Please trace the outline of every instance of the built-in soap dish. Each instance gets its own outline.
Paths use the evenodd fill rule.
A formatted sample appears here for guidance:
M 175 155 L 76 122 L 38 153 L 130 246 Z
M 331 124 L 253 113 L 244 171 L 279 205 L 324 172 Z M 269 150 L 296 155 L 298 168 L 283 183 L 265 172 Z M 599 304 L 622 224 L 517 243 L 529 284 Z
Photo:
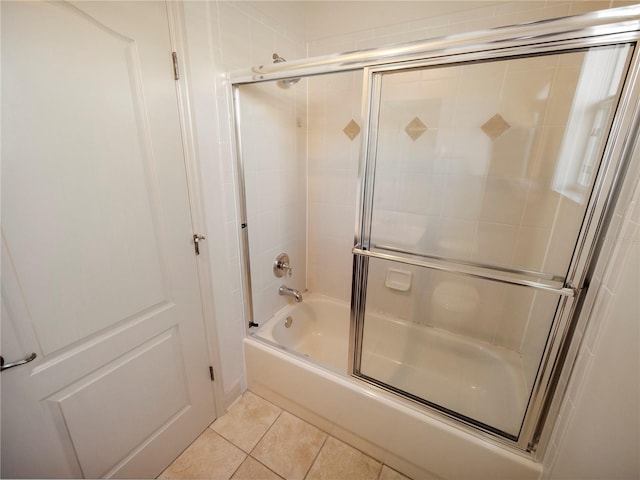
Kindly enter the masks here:
M 411 288 L 412 276 L 412 272 L 408 271 L 389 268 L 387 271 L 385 281 L 385 285 L 389 288 L 393 290 L 405 292 Z

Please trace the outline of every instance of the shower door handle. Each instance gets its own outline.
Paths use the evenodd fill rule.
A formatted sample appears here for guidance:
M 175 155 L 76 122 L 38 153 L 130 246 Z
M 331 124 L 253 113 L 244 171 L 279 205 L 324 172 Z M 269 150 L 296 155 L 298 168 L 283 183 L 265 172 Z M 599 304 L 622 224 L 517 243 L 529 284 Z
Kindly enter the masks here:
M 2 371 L 21 365 L 28 363 L 32 361 L 37 357 L 36 353 L 32 353 L 23 359 L 5 364 L 4 359 L 1 355 L 0 358 L 0 371 Z

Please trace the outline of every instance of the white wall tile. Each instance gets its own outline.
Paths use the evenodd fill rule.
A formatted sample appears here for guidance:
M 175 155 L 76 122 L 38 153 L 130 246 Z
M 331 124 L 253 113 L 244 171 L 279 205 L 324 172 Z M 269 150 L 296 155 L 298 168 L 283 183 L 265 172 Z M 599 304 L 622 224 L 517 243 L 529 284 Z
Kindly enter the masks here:
M 608 0 L 599 1 L 597 0 L 591 0 L 586 2 L 582 1 L 572 1 L 570 9 L 570 14 L 574 15 L 591 12 L 591 11 L 602 10 L 609 8 L 611 2 Z
M 541 356 L 549 334 L 551 324 L 559 299 L 557 295 L 539 291 L 537 291 L 531 308 L 525 333 L 522 338 L 522 344 L 521 348 L 523 365 L 528 386 L 531 387 L 536 377 L 540 363 Z
M 518 230 L 514 225 L 483 222 L 479 222 L 477 232 L 474 259 L 480 263 L 500 265 L 506 266 L 511 264 L 516 242 Z
M 544 227 L 548 228 L 552 227 L 557 213 L 558 206 L 560 199 L 557 192 L 540 188 L 536 185 L 532 185 L 529 189 L 526 199 L 525 207 L 521 222 L 522 226 L 540 227 Z
M 442 215 L 447 218 L 454 218 L 474 220 L 478 219 L 481 211 L 482 201 L 484 194 L 485 181 L 484 177 L 478 176 L 461 174 L 457 175 L 452 174 L 447 176 L 442 211 Z
M 498 177 L 489 176 L 486 180 L 486 187 L 481 206 L 480 220 L 485 222 L 500 223 L 510 225 L 518 225 L 522 217 L 524 211 L 527 193 L 522 184 L 517 182 Z
M 636 478 L 640 473 L 640 465 L 638 454 L 640 439 L 638 434 L 640 423 L 640 370 L 638 359 L 640 333 L 637 320 L 640 316 L 640 306 L 637 295 L 637 286 L 640 282 L 640 248 L 636 247 L 628 255 L 623 274 L 625 281 L 614 298 L 611 315 L 603 320 L 606 325 L 601 334 L 602 338 L 596 348 L 593 356 L 583 375 L 572 378 L 572 393 L 580 392 L 575 401 L 575 410 L 566 427 L 566 433 L 559 447 L 557 457 L 551 473 L 552 479 L 579 478 Z
M 251 19 L 250 21 L 251 49 L 250 53 L 251 57 L 251 65 L 267 64 L 272 62 L 272 56 L 275 51 L 281 55 L 275 48 L 275 42 L 274 40 L 275 34 L 273 30 L 257 20 Z
M 513 265 L 522 268 L 541 272 L 547 248 L 550 234 L 550 229 L 535 227 L 523 227 L 519 228 L 513 260 Z
M 521 351 L 521 345 L 531 310 L 531 306 L 534 299 L 534 293 L 531 289 L 514 287 L 507 292 L 503 308 L 499 315 L 500 322 L 495 332 L 494 343 L 503 346 L 517 352 Z

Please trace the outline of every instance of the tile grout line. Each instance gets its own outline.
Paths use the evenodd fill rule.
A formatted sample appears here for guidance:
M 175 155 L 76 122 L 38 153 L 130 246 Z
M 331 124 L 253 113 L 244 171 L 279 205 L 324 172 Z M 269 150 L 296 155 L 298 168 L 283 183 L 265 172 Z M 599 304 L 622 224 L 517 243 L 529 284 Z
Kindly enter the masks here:
M 375 480 L 380 480 L 385 466 L 397 473 L 397 471 L 389 466 L 380 459 L 380 460 L 366 453 L 352 445 L 337 438 L 326 431 L 285 409 L 278 406 L 249 390 L 247 390 L 260 399 L 278 408 L 280 411 L 263 434 L 260 437 L 248 453 L 232 441 L 214 430 L 211 427 L 215 421 L 209 426 L 216 434 L 241 451 L 246 454 L 245 458 L 234 472 L 232 477 L 249 456 L 250 457 L 268 470 L 273 473 L 279 478 L 284 479 L 283 477 L 256 458 L 252 454 L 256 447 L 273 427 L 277 421 L 285 412 L 297 419 L 315 428 L 326 435 L 319 449 L 305 474 L 302 480 L 306 479 L 316 461 L 330 436 L 339 441 L 352 448 L 361 454 L 379 463 L 380 465 L 380 470 Z
M 285 412 L 297 419 L 310 425 L 322 432 L 327 436 L 323 442 L 311 465 L 305 474 L 303 480 L 307 477 L 312 467 L 315 463 L 322 449 L 326 443 L 329 437 L 331 437 L 341 442 L 357 451 L 363 455 L 368 457 L 381 464 L 379 473 L 376 480 L 380 480 L 384 466 L 385 466 L 397 473 L 397 471 L 389 466 L 381 460 L 378 459 L 370 455 L 350 444 L 339 439 L 328 432 L 316 426 L 311 423 L 287 410 L 281 408 L 256 394 L 252 392 L 250 392 L 265 401 L 281 409 L 280 413 L 272 423 L 271 425 L 263 435 L 258 442 L 258 444 L 276 422 L 279 417 Z M 254 456 L 248 454 L 257 461 Z M 274 473 L 279 476 L 275 471 Z M 409 480 L 411 480 L 408 476 Z
M 263 439 L 275 424 L 285 410 L 278 407 L 281 411 L 280 412 L 269 426 L 261 436 L 255 444 L 247 454 L 251 456 L 252 456 L 253 459 L 252 453 L 255 449 L 257 446 Z
M 257 462 L 279 477 L 279 478 L 283 478 L 250 454 L 256 447 L 280 417 L 285 410 L 277 406 L 275 406 L 281 410 L 265 431 L 260 437 L 253 447 L 247 452 L 241 447 L 220 433 L 211 428 L 215 421 L 210 424 L 209 428 L 222 438 L 245 454 L 245 458 L 243 460 L 234 471 L 230 477 L 230 480 L 236 474 L 242 465 L 249 457 Z M 242 395 L 239 399 L 234 402 L 234 404 L 242 399 Z M 258 396 L 258 398 L 264 399 Z M 227 410 L 226 414 L 230 410 Z
M 250 455 L 247 456 L 251 458 L 254 460 L 278 477 L 280 479 L 284 480 L 284 477 L 283 477 L 276 472 L 260 461 L 254 457 Z
M 326 432 L 320 429 L 317 429 L 323 432 L 326 436 L 321 445 L 313 460 L 305 473 L 304 477 L 303 475 L 303 480 L 306 479 L 313 466 L 316 462 L 329 437 L 330 435 Z
M 270 468 L 258 459 L 253 456 L 252 453 L 258 445 L 271 429 L 277 421 L 285 411 L 285 410 L 277 406 L 257 395 L 256 396 L 264 401 L 269 403 L 275 406 L 281 410 L 268 427 L 248 453 L 247 456 L 251 458 L 263 466 L 268 470 L 273 473 L 279 478 L 284 480 L 284 478 L 276 472 Z
M 250 455 L 246 454 L 244 459 L 243 460 L 233 472 L 229 478 L 230 479 L 232 479 L 235 474 L 237 473 L 240 468 L 244 463 L 249 456 Z M 244 451 L 243 452 L 244 454 Z

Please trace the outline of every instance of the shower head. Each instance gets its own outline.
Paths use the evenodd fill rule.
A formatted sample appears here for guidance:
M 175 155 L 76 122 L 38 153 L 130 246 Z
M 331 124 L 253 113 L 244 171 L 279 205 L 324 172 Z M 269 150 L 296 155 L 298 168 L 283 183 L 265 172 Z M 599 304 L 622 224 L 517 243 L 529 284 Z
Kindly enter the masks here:
M 300 78 L 299 77 L 297 78 L 293 78 L 285 79 L 278 81 L 279 85 L 285 88 L 287 88 L 299 82 Z M 286 61 L 287 60 L 277 54 L 277 53 L 273 53 L 272 57 L 273 59 L 273 63 L 281 63 Z

